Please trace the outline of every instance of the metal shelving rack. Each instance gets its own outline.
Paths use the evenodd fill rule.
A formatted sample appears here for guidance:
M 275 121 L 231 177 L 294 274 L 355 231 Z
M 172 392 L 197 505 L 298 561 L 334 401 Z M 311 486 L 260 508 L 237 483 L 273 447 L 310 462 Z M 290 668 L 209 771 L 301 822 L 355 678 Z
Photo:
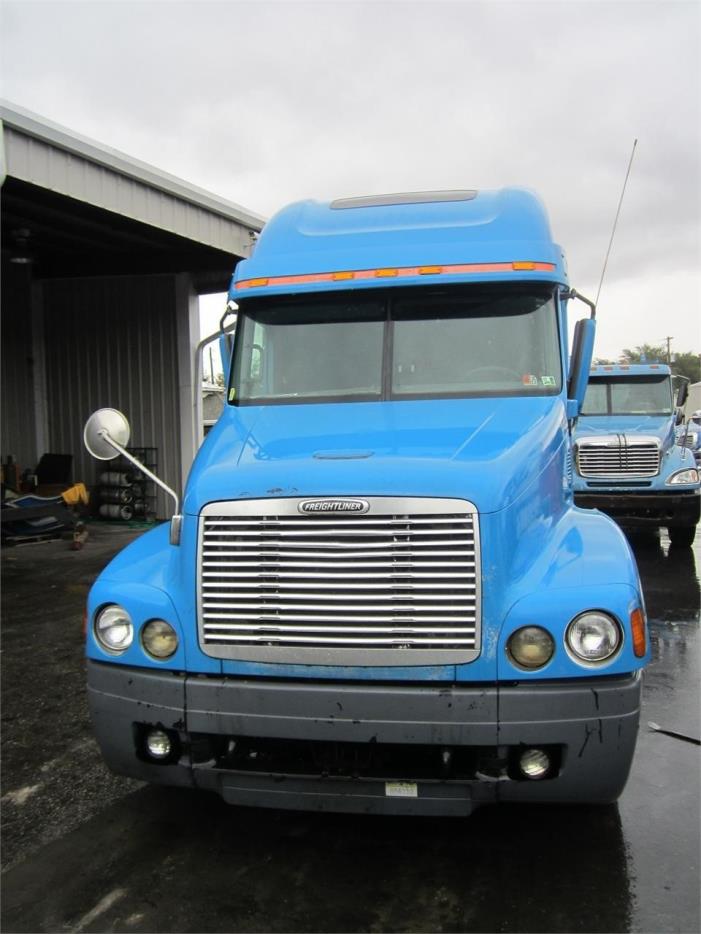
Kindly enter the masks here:
M 120 456 L 114 460 L 103 464 L 99 473 L 97 486 L 98 514 L 103 519 L 114 521 L 129 521 L 133 519 L 153 522 L 156 516 L 157 506 L 155 484 L 124 457 Z M 129 447 L 125 449 L 152 472 L 157 474 L 158 462 L 158 451 L 156 447 Z

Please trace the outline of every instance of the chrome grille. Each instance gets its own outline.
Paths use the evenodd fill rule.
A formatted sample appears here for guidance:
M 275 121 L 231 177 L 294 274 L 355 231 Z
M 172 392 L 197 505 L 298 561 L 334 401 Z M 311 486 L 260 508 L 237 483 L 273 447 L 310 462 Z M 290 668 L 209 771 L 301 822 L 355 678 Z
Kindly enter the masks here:
M 461 500 L 370 498 L 368 514 L 316 512 L 300 515 L 297 506 L 310 500 L 282 499 L 209 504 L 202 512 L 200 526 L 199 577 L 199 631 L 202 648 L 210 656 L 262 661 L 355 664 L 445 663 L 471 660 L 479 654 L 480 582 L 477 514 L 473 506 Z
M 637 477 L 655 477 L 660 471 L 660 444 L 657 438 L 648 437 L 642 438 L 635 438 L 624 435 L 615 435 L 578 441 L 576 448 L 576 461 L 578 474 L 583 477 L 621 479 Z

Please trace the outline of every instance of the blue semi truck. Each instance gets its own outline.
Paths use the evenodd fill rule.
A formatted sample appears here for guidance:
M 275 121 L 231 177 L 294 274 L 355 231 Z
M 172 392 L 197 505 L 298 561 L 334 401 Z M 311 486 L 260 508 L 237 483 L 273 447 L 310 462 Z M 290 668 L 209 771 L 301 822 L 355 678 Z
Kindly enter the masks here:
M 656 530 L 666 526 L 672 545 L 687 546 L 692 544 L 699 519 L 701 500 L 699 474 L 689 437 L 678 429 L 688 384 L 684 382 L 674 394 L 670 366 L 658 363 L 622 365 L 600 365 L 592 368 L 582 410 L 574 435 L 575 467 L 575 502 L 583 507 L 597 508 L 605 512 L 626 528 Z
M 625 786 L 637 739 L 642 670 L 649 659 L 644 604 L 635 563 L 624 535 L 610 518 L 573 503 L 571 430 L 584 397 L 594 338 L 593 312 L 576 323 L 569 360 L 567 308 L 578 295 L 568 284 L 562 250 L 553 242 L 544 206 L 530 191 L 506 190 L 429 192 L 292 204 L 268 221 L 252 257 L 238 264 L 230 287 L 238 318 L 226 409 L 199 450 L 174 518 L 137 539 L 111 562 L 91 589 L 88 608 L 87 659 L 90 710 L 102 753 L 114 772 L 156 782 L 213 790 L 233 804 L 396 814 L 463 815 L 494 801 L 611 803 Z M 129 429 L 120 413 L 102 409 L 86 424 L 85 441 L 96 456 L 107 459 L 124 449 Z
M 678 429 L 677 439 L 677 443 L 690 450 L 694 457 L 698 469 L 701 468 L 701 408 L 691 412 L 687 422 Z

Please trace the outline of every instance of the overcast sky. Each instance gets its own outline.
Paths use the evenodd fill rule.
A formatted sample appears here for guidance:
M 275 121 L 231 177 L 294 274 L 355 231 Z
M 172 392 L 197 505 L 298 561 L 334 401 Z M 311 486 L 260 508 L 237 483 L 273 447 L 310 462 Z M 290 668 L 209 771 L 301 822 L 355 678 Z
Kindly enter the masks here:
M 523 186 L 536 190 L 547 204 L 555 238 L 566 249 L 573 286 L 594 298 L 633 142 L 638 145 L 599 304 L 596 354 L 615 358 L 622 348 L 672 339 L 672 350 L 701 352 L 701 71 L 701 2 L 553 1 L 549 2 L 342 2 L 234 2 L 138 2 L 1 0 L 1 95 L 10 101 L 264 215 L 294 200 L 410 190 Z

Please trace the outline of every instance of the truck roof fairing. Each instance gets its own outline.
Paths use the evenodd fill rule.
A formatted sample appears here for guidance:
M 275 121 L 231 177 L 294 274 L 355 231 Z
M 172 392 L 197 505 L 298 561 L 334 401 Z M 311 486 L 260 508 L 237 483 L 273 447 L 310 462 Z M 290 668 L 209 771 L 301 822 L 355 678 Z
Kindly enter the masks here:
M 552 239 L 547 213 L 538 196 L 524 189 L 506 188 L 486 191 L 423 192 L 344 199 L 331 202 L 301 201 L 282 209 L 265 225 L 252 256 L 236 265 L 229 296 L 235 301 L 244 297 L 306 291 L 476 281 L 544 281 L 568 284 L 563 251 Z
M 602 377 L 614 379 L 629 379 L 633 377 L 646 376 L 668 376 L 671 372 L 670 368 L 667 364 L 659 363 L 652 363 L 648 364 L 608 364 L 592 366 L 590 370 L 590 378 L 598 377 Z

